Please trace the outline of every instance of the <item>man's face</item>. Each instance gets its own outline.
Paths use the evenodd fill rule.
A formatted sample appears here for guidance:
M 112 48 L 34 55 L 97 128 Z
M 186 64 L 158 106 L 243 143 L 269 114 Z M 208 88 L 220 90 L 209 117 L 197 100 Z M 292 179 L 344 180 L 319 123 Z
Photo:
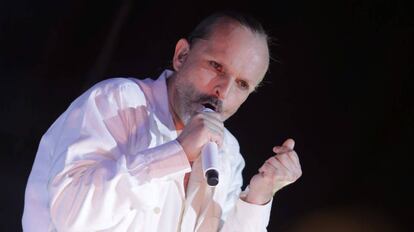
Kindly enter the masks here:
M 180 40 L 177 44 L 173 63 L 175 71 L 175 83 L 171 90 L 170 103 L 175 115 L 179 117 L 184 124 L 196 112 L 201 110 L 205 107 L 212 108 L 219 113 L 222 120 L 226 120 L 236 112 L 241 105 L 254 90 L 264 77 L 268 67 L 269 57 L 267 43 L 264 37 L 253 33 L 249 30 L 235 23 L 225 23 L 214 27 L 213 31 L 209 37 L 205 39 L 198 39 L 190 48 L 186 40 Z

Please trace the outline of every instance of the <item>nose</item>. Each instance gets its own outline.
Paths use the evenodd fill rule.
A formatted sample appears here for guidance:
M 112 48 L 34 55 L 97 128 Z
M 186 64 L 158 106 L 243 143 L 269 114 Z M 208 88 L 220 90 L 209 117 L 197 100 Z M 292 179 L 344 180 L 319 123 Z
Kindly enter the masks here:
M 221 76 L 217 77 L 218 80 L 215 86 L 214 92 L 215 90 L 215 94 L 220 100 L 224 100 L 227 96 L 231 89 L 231 78 L 227 76 Z

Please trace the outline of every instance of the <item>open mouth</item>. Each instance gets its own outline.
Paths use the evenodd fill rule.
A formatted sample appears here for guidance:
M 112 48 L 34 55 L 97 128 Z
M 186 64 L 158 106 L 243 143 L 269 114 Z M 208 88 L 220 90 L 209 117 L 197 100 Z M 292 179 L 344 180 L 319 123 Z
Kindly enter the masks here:
M 203 103 L 205 104 L 201 104 L 206 108 L 211 109 L 211 110 L 216 111 L 216 106 L 212 105 L 214 104 L 208 103 Z

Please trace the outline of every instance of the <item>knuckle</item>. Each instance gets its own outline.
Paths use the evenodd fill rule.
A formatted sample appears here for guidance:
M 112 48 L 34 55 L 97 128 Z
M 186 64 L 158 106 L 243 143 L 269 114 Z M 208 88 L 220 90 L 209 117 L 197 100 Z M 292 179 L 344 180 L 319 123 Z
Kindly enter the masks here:
M 198 125 L 199 130 L 203 133 L 207 132 L 208 130 L 208 129 L 205 124 L 201 123 Z
M 293 158 L 298 158 L 297 153 L 293 150 L 289 152 L 289 156 Z
M 203 124 L 206 124 L 207 122 L 206 118 L 202 117 L 199 117 L 199 122 Z
M 201 113 L 197 113 L 193 115 L 193 118 L 198 119 L 199 119 L 203 118 L 203 114 Z
M 196 117 L 194 118 L 193 119 L 194 123 L 198 124 L 199 125 L 204 125 L 205 124 L 205 120 L 201 117 Z
M 278 161 L 282 163 L 286 160 L 286 158 L 285 154 L 279 154 L 279 156 L 277 156 Z
M 278 159 L 274 156 L 272 156 L 266 161 L 271 162 L 278 162 Z

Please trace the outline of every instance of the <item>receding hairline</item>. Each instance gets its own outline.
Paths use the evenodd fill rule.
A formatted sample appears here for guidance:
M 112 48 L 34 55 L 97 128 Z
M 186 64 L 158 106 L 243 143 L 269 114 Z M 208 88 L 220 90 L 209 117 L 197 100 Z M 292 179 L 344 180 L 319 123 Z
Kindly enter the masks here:
M 227 16 L 223 16 L 222 18 L 217 19 L 217 21 L 210 25 L 210 26 L 209 30 L 207 34 L 207 38 L 208 38 L 216 32 L 220 27 L 233 26 L 237 26 L 246 30 L 252 33 L 252 34 L 260 36 L 266 39 L 267 39 L 267 34 L 263 33 L 261 33 L 250 28 L 236 20 Z
M 270 44 L 270 39 L 268 35 L 264 29 L 261 23 L 253 17 L 249 15 L 245 15 L 237 12 L 218 12 L 207 17 L 198 24 L 189 35 L 187 39 L 190 45 L 195 43 L 199 39 L 208 39 L 217 29 L 219 27 L 226 24 L 231 24 L 238 25 L 243 28 L 249 31 L 253 34 L 258 35 L 265 39 L 268 49 Z

